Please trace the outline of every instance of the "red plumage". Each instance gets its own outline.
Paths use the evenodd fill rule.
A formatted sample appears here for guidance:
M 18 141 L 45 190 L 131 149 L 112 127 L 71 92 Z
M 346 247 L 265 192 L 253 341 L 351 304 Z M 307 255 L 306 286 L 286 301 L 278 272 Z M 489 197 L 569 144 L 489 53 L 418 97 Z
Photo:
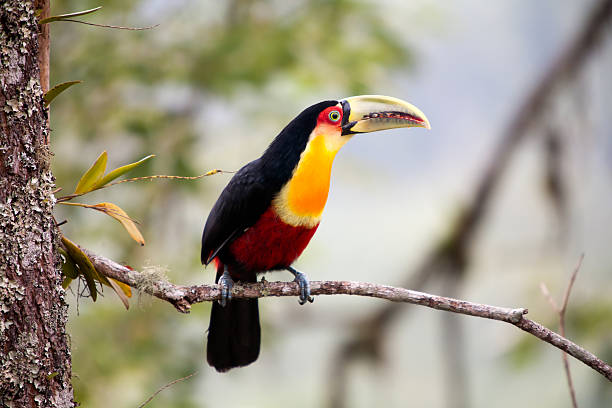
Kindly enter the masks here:
M 249 272 L 256 272 L 287 268 L 297 259 L 306 247 L 318 228 L 318 224 L 312 228 L 291 226 L 283 222 L 271 207 L 262 214 L 256 223 L 230 244 L 229 251 L 235 259 Z

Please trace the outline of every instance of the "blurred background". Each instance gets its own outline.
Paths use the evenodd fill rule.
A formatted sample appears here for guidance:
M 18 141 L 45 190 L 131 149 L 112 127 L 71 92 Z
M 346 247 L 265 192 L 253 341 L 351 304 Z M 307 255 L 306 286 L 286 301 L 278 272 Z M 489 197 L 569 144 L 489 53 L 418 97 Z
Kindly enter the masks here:
M 531 1 L 335 0 L 265 1 L 53 0 L 52 15 L 103 6 L 102 10 L 81 19 L 96 23 L 129 26 L 161 25 L 148 31 L 121 31 L 64 22 L 53 23 L 51 83 L 82 80 L 53 103 L 51 117 L 53 160 L 57 184 L 69 193 L 98 154 L 107 149 L 112 169 L 150 154 L 158 155 L 132 175 L 164 174 L 194 176 L 215 168 L 234 171 L 260 154 L 281 128 L 305 107 L 322 100 L 369 93 L 392 95 L 409 101 L 425 111 L 434 129 L 402 129 L 355 137 L 336 158 L 330 196 L 321 226 L 296 266 L 314 280 L 358 280 L 406 287 L 501 306 L 529 308 L 529 317 L 557 330 L 558 317 L 538 287 L 544 282 L 559 302 L 581 253 L 586 255 L 570 299 L 566 335 L 607 361 L 612 361 L 612 114 L 612 32 L 610 1 Z M 197 304 L 190 315 L 178 314 L 170 304 L 135 294 L 128 312 L 109 289 L 97 303 L 69 294 L 75 397 L 85 407 L 137 407 L 164 384 L 197 371 L 196 375 L 161 392 L 147 407 L 368 407 L 372 406 L 483 407 L 570 407 L 570 401 L 560 351 L 504 323 L 443 313 L 425 308 L 351 296 L 318 297 L 312 305 L 300 307 L 294 298 L 270 298 L 260 301 L 263 330 L 263 349 L 256 364 L 221 375 L 206 365 L 204 354 L 210 304 Z M 100 254 L 137 268 L 164 267 L 171 282 L 183 284 L 212 283 L 214 272 L 199 265 L 200 238 L 206 216 L 231 174 L 222 174 L 195 181 L 152 181 L 124 184 L 83 197 L 86 202 L 114 201 L 139 222 L 147 244 L 140 248 L 114 220 L 84 208 L 58 208 L 56 218 L 69 221 L 61 230 L 71 239 Z M 569 359 L 580 407 L 612 407 L 612 387 L 604 378 L 579 362 Z M 267 280 L 290 280 L 285 272 L 266 275 Z

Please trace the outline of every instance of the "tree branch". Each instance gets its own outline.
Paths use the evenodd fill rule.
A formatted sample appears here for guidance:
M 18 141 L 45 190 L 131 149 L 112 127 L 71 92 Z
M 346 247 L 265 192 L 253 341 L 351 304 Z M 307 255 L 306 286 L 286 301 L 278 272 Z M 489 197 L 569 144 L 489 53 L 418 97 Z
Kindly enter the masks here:
M 570 294 L 584 258 L 584 254 L 582 254 L 572 274 L 564 295 L 561 307 L 558 306 L 550 294 L 547 287 L 544 283 L 540 283 L 541 290 L 551 305 L 553 309 L 559 316 L 559 328 L 561 336 L 565 337 L 565 316 Z M 573 408 L 578 408 L 578 405 L 568 360 L 567 355 L 564 351 L 562 357 L 565 372 Z
M 407 289 L 369 283 L 341 281 L 311 281 L 311 295 L 335 295 L 342 294 L 372 297 L 424 306 L 438 310 L 502 321 L 511 324 L 564 351 L 600 373 L 612 383 L 612 367 L 590 352 L 538 323 L 524 317 L 527 312 L 525 308 L 506 308 L 481 304 L 419 292 Z M 208 301 L 214 301 L 220 299 L 220 292 L 217 285 L 182 286 L 173 284 L 165 280 L 153 278 L 149 274 L 133 270 L 109 259 L 84 250 L 98 272 L 173 304 L 179 312 L 188 313 L 193 304 Z M 235 284 L 232 291 L 232 298 L 255 298 L 275 296 L 297 296 L 299 291 L 296 282 L 264 282 L 249 284 Z

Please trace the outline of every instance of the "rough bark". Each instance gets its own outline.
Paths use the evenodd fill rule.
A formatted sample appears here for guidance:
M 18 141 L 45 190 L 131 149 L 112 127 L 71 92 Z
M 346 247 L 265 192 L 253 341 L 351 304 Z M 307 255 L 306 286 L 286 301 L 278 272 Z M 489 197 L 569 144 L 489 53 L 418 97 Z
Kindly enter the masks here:
M 54 180 L 49 167 L 50 153 L 46 141 L 49 131 L 42 96 L 39 63 L 39 34 L 34 1 L 3 0 L 0 9 L 0 401 L 2 407 L 74 407 L 71 380 L 71 362 L 66 331 L 67 311 L 56 254 L 56 228 L 52 217 Z

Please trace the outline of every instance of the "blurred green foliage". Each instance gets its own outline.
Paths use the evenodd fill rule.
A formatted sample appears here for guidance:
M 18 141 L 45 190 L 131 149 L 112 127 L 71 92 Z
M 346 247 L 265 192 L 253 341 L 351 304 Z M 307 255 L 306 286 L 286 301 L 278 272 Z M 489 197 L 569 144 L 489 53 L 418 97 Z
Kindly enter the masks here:
M 203 141 L 197 122 L 203 106 L 212 101 L 239 102 L 244 95 L 260 92 L 272 82 L 290 83 L 291 92 L 318 95 L 322 98 L 371 92 L 370 84 L 383 80 L 393 69 L 410 67 L 412 54 L 386 27 L 376 7 L 358 0 L 316 0 L 292 2 L 237 0 L 226 2 L 97 1 L 55 0 L 51 3 L 53 16 L 103 6 L 101 10 L 80 19 L 97 23 L 127 26 L 145 26 L 160 23 L 156 29 L 143 31 L 112 30 L 65 22 L 52 23 L 51 85 L 76 79 L 84 82 L 62 95 L 53 103 L 51 117 L 54 170 L 58 184 L 67 193 L 97 156 L 105 149 L 115 161 L 109 167 L 131 162 L 151 153 L 158 156 L 132 172 L 131 177 L 153 174 L 198 175 L 210 168 L 193 155 Z M 162 385 L 195 371 L 204 361 L 203 347 L 208 305 L 195 308 L 188 321 L 167 305 L 155 300 L 132 308 L 127 314 L 116 297 L 110 295 L 93 305 L 87 298 L 71 309 L 71 331 L 76 400 L 86 407 L 136 406 Z M 153 263 L 171 264 L 172 280 L 183 282 L 205 280 L 197 256 L 197 237 L 175 238 L 181 222 L 192 224 L 194 220 L 180 220 L 184 202 L 197 202 L 197 196 L 205 193 L 206 182 L 149 182 L 116 187 L 96 193 L 100 201 L 113 201 L 139 221 L 150 251 L 147 256 L 115 224 L 85 209 L 61 208 L 60 217 L 70 221 L 62 228 L 81 245 L 103 248 L 103 253 L 138 267 L 154 253 Z M 203 374 L 191 379 L 159 394 L 148 406 L 201 407 L 192 397 Z M 237 102 L 234 115 L 247 115 Z
M 396 71 L 411 68 L 416 61 L 410 48 L 385 23 L 382 13 L 393 13 L 390 4 L 355 0 L 305 0 L 286 2 L 275 0 L 190 1 L 52 0 L 52 16 L 102 6 L 101 10 L 80 19 L 97 23 L 139 27 L 160 24 L 156 29 L 141 31 L 112 30 L 65 22 L 51 23 L 52 52 L 51 85 L 73 80 L 84 81 L 56 98 L 51 107 L 53 169 L 59 186 L 68 194 L 101 151 L 108 150 L 111 169 L 150 154 L 158 155 L 129 174 L 134 177 L 156 174 L 195 176 L 220 165 L 232 152 L 214 164 L 203 157 L 236 132 L 246 132 L 239 141 L 251 148 L 249 136 L 258 135 L 259 128 L 276 130 L 308 102 L 360 93 L 379 93 L 379 84 Z M 84 407 L 137 406 L 162 385 L 200 369 L 196 376 L 161 392 L 147 407 L 203 407 L 200 386 L 208 375 L 204 365 L 204 341 L 209 305 L 197 305 L 188 317 L 178 314 L 171 306 L 155 300 L 132 298 L 129 313 L 108 287 L 97 303 L 71 296 L 71 327 L 75 397 Z M 148 244 L 144 249 L 132 242 L 122 228 L 105 216 L 83 208 L 58 208 L 58 221 L 68 219 L 62 230 L 78 243 L 137 268 L 149 263 L 169 266 L 170 280 L 180 283 L 210 282 L 212 273 L 203 274 L 199 259 L 199 236 L 208 209 L 199 201 L 210 192 L 211 179 L 194 182 L 155 181 L 120 185 L 83 197 L 88 204 L 111 200 L 137 220 Z M 567 334 L 608 361 L 612 360 L 609 302 L 601 301 L 607 294 L 597 294 L 592 302 L 573 296 L 567 316 Z M 506 355 L 517 371 L 537 364 L 545 345 L 529 336 L 522 336 Z M 212 105 L 214 115 L 228 115 L 237 128 L 211 134 L 208 111 Z M 591 406 L 604 406 L 610 399 L 610 386 L 602 381 L 584 392 L 591 392 Z M 542 321 L 552 328 L 557 327 L 553 311 Z M 267 327 L 265 342 L 274 342 L 274 327 Z M 254 109 L 246 101 L 256 95 L 262 104 Z M 274 133 L 265 133 L 262 144 L 270 140 Z M 556 375 L 562 376 L 560 358 Z M 537 287 L 538 282 L 530 280 L 528 287 Z M 84 290 L 73 283 L 74 293 Z M 265 101 L 271 94 L 279 100 Z M 543 299 L 539 311 L 547 310 Z M 539 292 L 529 298 L 541 299 Z

